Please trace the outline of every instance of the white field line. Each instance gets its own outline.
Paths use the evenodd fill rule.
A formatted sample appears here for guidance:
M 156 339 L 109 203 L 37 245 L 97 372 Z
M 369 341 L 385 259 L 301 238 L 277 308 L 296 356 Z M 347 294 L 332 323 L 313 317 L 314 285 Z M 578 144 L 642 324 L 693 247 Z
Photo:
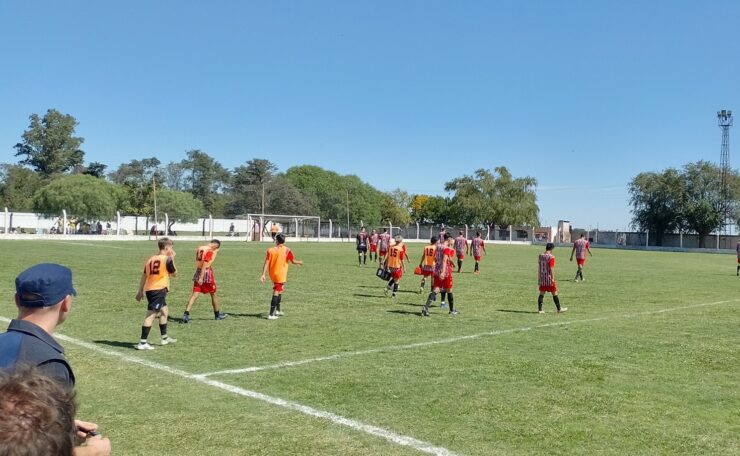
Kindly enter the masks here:
M 456 456 L 456 454 L 447 449 L 411 437 L 396 433 L 392 431 L 344 417 L 330 412 L 317 409 L 294 402 L 285 400 L 225 383 L 189 373 L 185 371 L 139 357 L 125 354 L 117 351 L 102 348 L 95 344 L 87 342 L 61 334 L 56 333 L 54 337 L 65 342 L 85 348 L 91 351 L 118 358 L 130 363 L 141 365 L 173 375 L 226 391 L 233 394 L 261 401 L 324 420 L 384 439 L 395 444 L 412 448 L 421 452 L 437 456 Z M 7 318 L 0 316 L 0 321 L 11 322 Z
M 292 367 L 323 361 L 330 361 L 345 358 L 394 351 L 407 350 L 452 343 L 505 334 L 522 332 L 551 327 L 567 326 L 580 323 L 587 323 L 624 318 L 632 318 L 703 307 L 725 304 L 740 301 L 739 299 L 697 304 L 629 314 L 608 316 L 548 323 L 526 327 L 498 330 L 470 335 L 452 337 L 448 338 L 402 345 L 395 345 L 350 352 L 343 352 L 325 356 L 266 365 L 218 371 L 194 375 L 198 378 L 205 378 L 211 376 L 248 373 Z
M 108 245 L 102 244 L 97 244 L 80 242 L 66 241 L 50 241 L 52 242 L 60 244 L 72 245 L 79 246 L 83 246 L 98 247 L 114 249 L 125 249 L 125 247 Z M 109 241 L 102 241 L 105 242 L 111 242 Z

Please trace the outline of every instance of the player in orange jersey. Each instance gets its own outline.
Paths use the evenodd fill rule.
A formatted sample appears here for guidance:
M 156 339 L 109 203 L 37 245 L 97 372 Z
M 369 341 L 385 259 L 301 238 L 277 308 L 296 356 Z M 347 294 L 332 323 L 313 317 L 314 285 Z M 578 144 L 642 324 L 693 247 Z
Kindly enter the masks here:
M 568 310 L 567 308 L 561 308 L 554 274 L 555 258 L 552 252 L 554 248 L 554 243 L 547 243 L 545 252 L 540 254 L 538 260 L 538 278 L 539 286 L 538 311 L 541 315 L 545 313 L 542 307 L 545 293 L 550 292 L 552 295 L 558 313 L 564 312 Z
M 148 336 L 155 317 L 159 315 L 159 325 L 161 337 L 161 345 L 166 345 L 176 342 L 176 339 L 170 338 L 167 333 L 167 325 L 168 309 L 166 301 L 166 297 L 169 290 L 170 276 L 176 276 L 176 268 L 174 263 L 175 253 L 172 240 L 165 237 L 158 240 L 159 253 L 149 258 L 145 264 L 138 291 L 135 299 L 140 302 L 145 294 L 148 302 L 147 311 L 141 330 L 141 338 L 139 344 L 134 347 L 139 350 L 154 350 L 152 346 L 148 344 Z
M 453 274 L 454 266 L 453 259 L 455 255 L 455 251 L 453 247 L 454 241 L 449 234 L 444 234 L 444 241 L 441 245 L 437 244 L 435 255 L 435 268 L 433 278 L 433 288 L 421 312 L 421 316 L 429 316 L 429 308 L 436 299 L 437 293 L 441 292 L 446 293 L 449 305 L 449 315 L 454 316 L 459 313 L 454 309 L 454 297 L 452 292 L 453 284 Z
M 419 267 L 421 268 L 422 277 L 419 289 L 419 293 L 423 292 L 427 277 L 433 277 L 435 261 L 435 255 L 437 243 L 437 236 L 432 236 L 430 240 L 430 244 L 424 247 L 422 257 L 419 263 Z
M 190 323 L 190 312 L 195 301 L 201 293 L 210 295 L 215 320 L 224 320 L 229 314 L 222 313 L 220 304 L 216 295 L 217 289 L 214 272 L 212 266 L 221 244 L 219 240 L 213 239 L 208 244 L 200 246 L 196 249 L 195 258 L 195 264 L 196 270 L 193 277 L 193 289 L 181 322 L 186 323 Z
M 406 246 L 403 242 L 402 236 L 397 235 L 389 248 L 386 256 L 385 265 L 386 269 L 390 272 L 391 277 L 384 291 L 386 296 L 392 291 L 392 297 L 395 297 L 398 290 L 399 283 L 405 271 L 405 259 L 408 257 L 407 254 Z
M 276 234 L 275 241 L 276 246 L 268 249 L 267 251 L 260 282 L 264 284 L 268 272 L 273 285 L 273 292 L 269 314 L 267 318 L 272 321 L 285 314 L 281 310 L 281 298 L 287 278 L 289 263 L 295 264 L 301 266 L 303 262 L 295 259 L 292 251 L 285 245 L 285 236 L 282 234 Z

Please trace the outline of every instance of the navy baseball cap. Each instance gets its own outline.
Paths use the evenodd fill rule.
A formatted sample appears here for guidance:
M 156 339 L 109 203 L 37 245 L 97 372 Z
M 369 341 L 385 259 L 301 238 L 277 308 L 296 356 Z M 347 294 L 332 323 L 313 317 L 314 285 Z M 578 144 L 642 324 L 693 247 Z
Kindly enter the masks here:
M 67 295 L 77 295 L 72 283 L 72 271 L 68 268 L 58 264 L 42 263 L 31 267 L 22 272 L 16 279 L 16 295 L 20 306 L 33 308 L 54 306 L 63 300 Z

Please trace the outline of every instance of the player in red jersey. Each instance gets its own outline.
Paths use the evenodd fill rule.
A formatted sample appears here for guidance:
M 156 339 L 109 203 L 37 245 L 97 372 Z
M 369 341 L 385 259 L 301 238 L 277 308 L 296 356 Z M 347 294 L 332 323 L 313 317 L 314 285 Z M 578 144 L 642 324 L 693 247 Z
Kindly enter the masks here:
M 429 316 L 429 308 L 436 299 L 436 295 L 441 291 L 446 292 L 448 297 L 449 309 L 449 315 L 452 316 L 459 314 L 454 308 L 454 297 L 452 292 L 453 284 L 453 279 L 452 275 L 454 266 L 453 259 L 455 255 L 455 251 L 453 247 L 453 241 L 449 234 L 445 234 L 445 238 L 442 249 L 438 245 L 436 249 L 435 265 L 435 269 L 433 277 L 433 289 L 428 298 L 421 312 L 421 316 Z
M 422 279 L 420 284 L 419 293 L 422 293 L 426 282 L 426 278 L 434 275 L 435 255 L 437 244 L 437 239 L 434 235 L 430 240 L 430 244 L 424 247 L 423 254 L 419 264 L 422 275 Z
M 545 313 L 542 307 L 545 293 L 551 292 L 558 313 L 567 311 L 567 308 L 561 308 L 554 274 L 555 258 L 552 252 L 554 247 L 554 243 L 547 243 L 545 252 L 540 254 L 538 260 L 538 274 L 539 286 L 538 311 L 541 315 Z
M 457 257 L 457 272 L 460 273 L 461 271 L 463 260 L 465 256 L 465 253 L 469 250 L 468 246 L 468 242 L 461 229 L 458 236 L 454 241 L 454 246 Z
M 481 251 L 487 255 L 484 241 L 481 236 L 481 232 L 476 232 L 476 237 L 471 241 L 470 250 L 473 256 L 475 261 L 474 274 L 479 274 L 479 263 L 481 260 Z
M 574 254 L 575 254 L 577 262 L 578 267 L 574 281 L 578 281 L 580 276 L 580 280 L 584 281 L 582 269 L 585 264 L 586 258 L 586 253 L 592 256 L 590 249 L 590 244 L 585 238 L 585 234 L 581 232 L 580 238 L 575 241 L 571 254 L 570 259 L 572 263 Z
M 375 229 L 373 229 L 369 237 L 370 257 L 371 261 L 378 261 L 378 249 L 379 235 Z M 374 258 L 373 256 L 374 253 Z
M 367 246 L 369 237 L 364 227 L 362 227 L 360 231 L 356 237 L 356 247 L 358 254 L 358 260 L 360 265 L 366 264 L 367 256 Z
M 381 264 L 385 263 L 387 254 L 388 254 L 388 250 L 390 246 L 391 238 L 391 234 L 388 233 L 386 228 L 384 228 L 382 233 L 379 236 L 379 263 Z
M 215 278 L 212 265 L 220 248 L 220 241 L 216 239 L 212 239 L 208 244 L 200 246 L 196 249 L 195 258 L 195 264 L 196 270 L 193 277 L 193 286 L 192 293 L 181 321 L 183 323 L 190 323 L 190 312 L 196 300 L 200 294 L 206 294 L 210 295 L 215 320 L 224 320 L 229 314 L 222 313 L 220 304 L 216 295 L 217 289 Z
M 405 263 L 404 259 L 407 258 L 406 246 L 403 242 L 402 236 L 397 235 L 394 242 L 389 247 L 385 265 L 386 269 L 390 272 L 391 277 L 385 289 L 385 295 L 392 291 L 392 297 L 395 297 L 398 290 L 399 283 L 405 271 Z

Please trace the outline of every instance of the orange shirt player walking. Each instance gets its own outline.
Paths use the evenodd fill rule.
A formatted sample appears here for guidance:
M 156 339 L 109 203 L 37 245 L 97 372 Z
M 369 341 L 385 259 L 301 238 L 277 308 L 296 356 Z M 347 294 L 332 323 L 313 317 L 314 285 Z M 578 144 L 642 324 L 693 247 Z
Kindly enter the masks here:
M 273 291 L 270 309 L 270 312 L 267 318 L 272 321 L 285 314 L 281 310 L 281 298 L 287 278 L 289 263 L 295 264 L 300 266 L 304 263 L 299 260 L 295 260 L 293 253 L 285 244 L 285 237 L 282 233 L 275 236 L 275 247 L 269 248 L 267 251 L 260 282 L 265 283 L 267 273 L 269 272 L 270 279 L 273 283 Z
M 161 345 L 167 345 L 177 341 L 167 336 L 168 309 L 166 299 L 169 290 L 170 276 L 175 276 L 176 270 L 174 262 L 175 254 L 172 241 L 166 237 L 158 240 L 159 253 L 149 258 L 145 264 L 138 291 L 136 295 L 136 300 L 141 301 L 145 294 L 148 303 L 146 316 L 141 329 L 141 338 L 139 344 L 134 347 L 139 350 L 151 350 L 155 348 L 148 344 L 148 336 L 155 317 L 159 315 L 159 325 L 161 337 Z

